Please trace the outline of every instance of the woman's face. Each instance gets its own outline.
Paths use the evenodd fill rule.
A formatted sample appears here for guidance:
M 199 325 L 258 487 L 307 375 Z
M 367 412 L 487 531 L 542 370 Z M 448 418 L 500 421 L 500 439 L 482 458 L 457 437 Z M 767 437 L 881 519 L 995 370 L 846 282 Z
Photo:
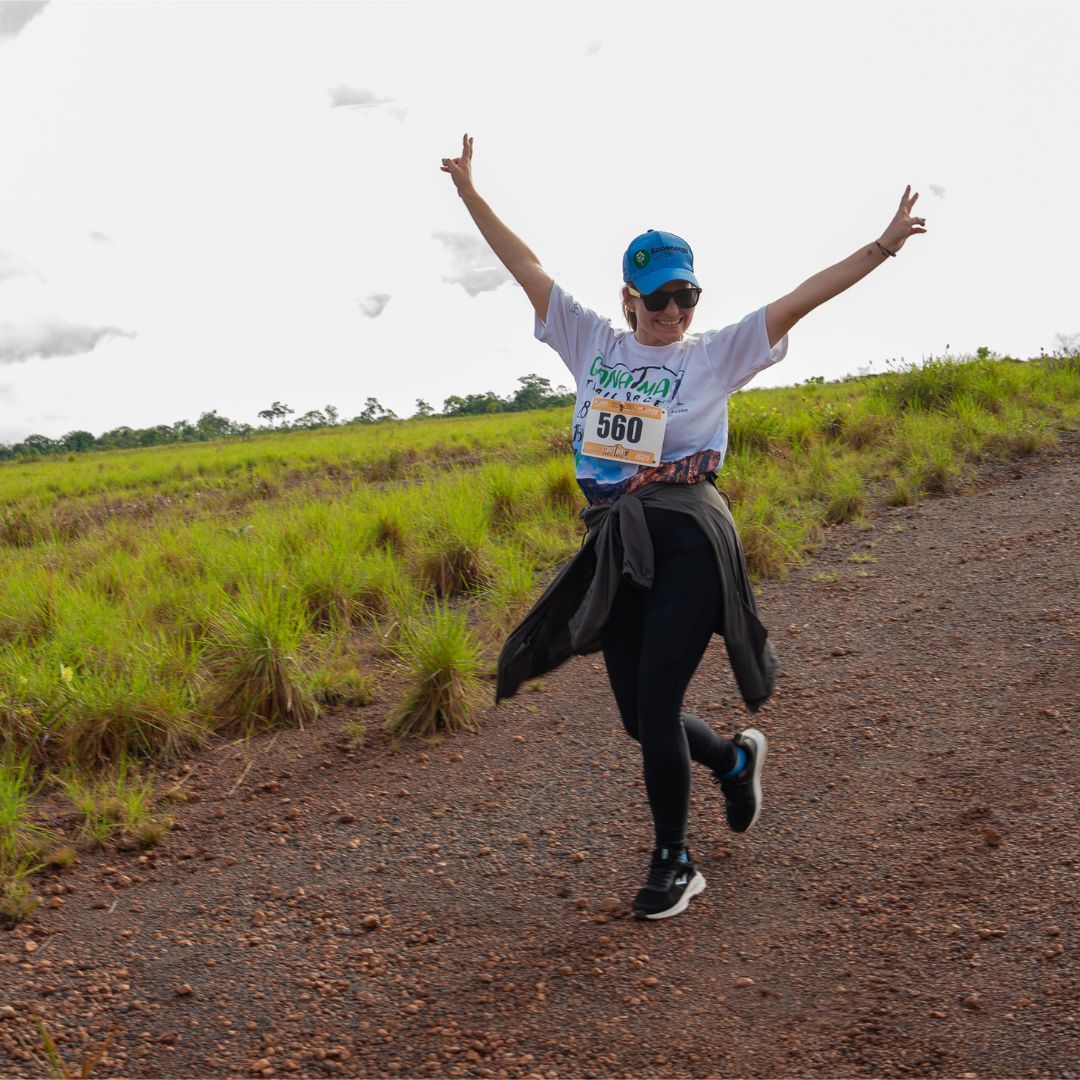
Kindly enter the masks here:
M 680 308 L 673 300 L 669 300 L 665 308 L 657 312 L 648 311 L 641 298 L 634 296 L 624 287 L 624 296 L 633 306 L 637 321 L 635 339 L 643 345 L 654 346 L 670 345 L 679 341 L 688 330 L 693 318 L 695 308 Z M 658 288 L 657 293 L 669 293 L 689 287 L 692 283 L 685 281 L 671 281 Z

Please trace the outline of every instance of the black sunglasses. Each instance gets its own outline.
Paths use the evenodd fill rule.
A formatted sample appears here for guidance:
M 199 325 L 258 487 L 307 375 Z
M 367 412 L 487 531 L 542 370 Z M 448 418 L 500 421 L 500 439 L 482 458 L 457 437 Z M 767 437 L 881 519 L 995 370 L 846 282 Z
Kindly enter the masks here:
M 641 299 L 646 309 L 651 312 L 659 312 L 665 310 L 672 298 L 680 309 L 688 309 L 696 306 L 702 291 L 700 287 L 689 287 L 668 291 L 662 291 L 658 290 L 648 295 L 643 294 L 632 286 L 626 285 L 632 296 Z

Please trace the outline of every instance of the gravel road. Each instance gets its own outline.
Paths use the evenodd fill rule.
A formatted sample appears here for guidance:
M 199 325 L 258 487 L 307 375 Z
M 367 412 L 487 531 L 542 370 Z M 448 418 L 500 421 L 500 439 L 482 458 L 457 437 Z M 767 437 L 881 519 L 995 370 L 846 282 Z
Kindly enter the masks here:
M 69 1063 L 113 1036 L 97 1076 L 598 1077 L 1080 1077 L 1078 722 L 1080 715 L 1080 437 L 1071 435 L 1056 454 L 993 468 L 973 492 L 879 514 L 869 528 L 834 528 L 811 564 L 761 590 L 760 606 L 782 661 L 778 692 L 754 721 L 771 739 L 762 819 L 749 835 L 726 832 L 721 792 L 701 776 L 692 798 L 691 847 L 709 885 L 683 916 L 657 923 L 634 922 L 626 906 L 643 879 L 652 842 L 636 746 L 623 737 L 598 658 L 578 658 L 509 703 L 485 711 L 482 733 L 394 751 L 378 737 L 357 748 L 340 734 L 344 713 L 327 714 L 314 728 L 217 748 L 177 774 L 191 799 L 176 806 L 177 827 L 157 853 L 107 851 L 41 881 L 46 903 L 32 921 L 0 935 L 0 1076 L 49 1076 L 34 1023 L 41 1018 Z M 748 723 L 716 639 L 686 701 L 726 733 Z M 361 712 L 373 729 L 390 697 Z

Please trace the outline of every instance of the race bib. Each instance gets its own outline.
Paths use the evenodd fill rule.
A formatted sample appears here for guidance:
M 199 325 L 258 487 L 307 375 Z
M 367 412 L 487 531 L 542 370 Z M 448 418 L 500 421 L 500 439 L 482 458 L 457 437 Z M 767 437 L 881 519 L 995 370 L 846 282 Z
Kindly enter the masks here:
M 625 402 L 596 397 L 592 401 L 586 418 L 581 453 L 587 456 L 620 461 L 647 467 L 657 467 L 660 463 L 667 417 L 664 409 L 643 403 Z

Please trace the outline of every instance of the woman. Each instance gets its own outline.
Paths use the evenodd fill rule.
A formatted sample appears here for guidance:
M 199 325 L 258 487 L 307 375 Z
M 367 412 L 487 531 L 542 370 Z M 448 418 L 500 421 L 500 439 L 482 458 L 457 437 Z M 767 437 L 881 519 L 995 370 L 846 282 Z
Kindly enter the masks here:
M 925 232 L 925 219 L 911 216 L 918 195 L 906 188 L 898 209 L 882 236 L 731 327 L 688 336 L 701 289 L 688 243 L 671 233 L 650 230 L 633 239 L 623 257 L 623 311 L 631 332 L 618 330 L 562 292 L 530 249 L 500 221 L 477 192 L 472 179 L 473 139 L 465 135 L 460 156 L 441 161 L 482 235 L 525 292 L 536 313 L 536 336 L 556 349 L 576 379 L 578 391 L 572 442 L 579 484 L 591 505 L 582 513 L 589 530 L 583 549 L 560 573 L 507 643 L 500 657 L 497 698 L 510 696 L 524 680 L 550 670 L 572 654 L 601 650 L 625 730 L 640 743 L 656 843 L 645 884 L 632 903 L 636 917 L 656 920 L 679 914 L 706 885 L 686 847 L 691 760 L 707 767 L 724 792 L 729 827 L 740 833 L 754 825 L 761 810 L 761 776 L 768 746 L 764 734 L 752 727 L 727 740 L 681 709 L 683 696 L 714 632 L 722 633 L 743 699 L 753 712 L 767 699 L 774 683 L 774 658 L 756 609 L 733 519 L 713 484 L 727 448 L 727 398 L 763 369 L 784 359 L 788 332 L 804 315 L 855 283 L 898 252 L 910 235 Z

